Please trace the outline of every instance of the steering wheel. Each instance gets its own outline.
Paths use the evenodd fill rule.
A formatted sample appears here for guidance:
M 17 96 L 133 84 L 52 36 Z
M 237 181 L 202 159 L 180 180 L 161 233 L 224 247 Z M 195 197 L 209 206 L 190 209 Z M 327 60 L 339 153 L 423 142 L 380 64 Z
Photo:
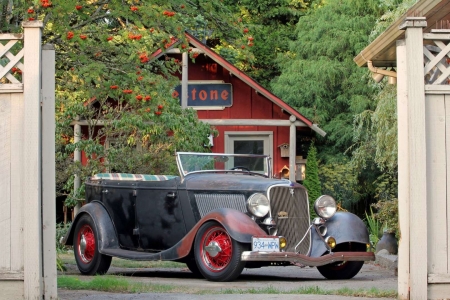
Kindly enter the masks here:
M 250 172 L 250 169 L 246 168 L 248 167 L 240 166 L 236 166 L 232 168 L 229 169 L 231 170 L 235 170 L 239 169 L 244 170 L 248 172 Z

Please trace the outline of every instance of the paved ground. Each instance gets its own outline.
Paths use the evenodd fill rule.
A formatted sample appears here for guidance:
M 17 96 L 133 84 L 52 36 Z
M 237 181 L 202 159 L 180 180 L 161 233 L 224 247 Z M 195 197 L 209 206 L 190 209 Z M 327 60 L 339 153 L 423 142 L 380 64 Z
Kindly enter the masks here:
M 258 269 L 245 269 L 243 273 L 236 281 L 223 283 L 213 282 L 196 278 L 186 269 L 121 269 L 112 267 L 107 274 L 120 274 L 134 281 L 157 284 L 177 285 L 187 292 L 182 293 L 150 294 L 124 294 L 104 293 L 89 291 L 70 291 L 61 289 L 57 290 L 61 300 L 73 300 L 77 299 L 90 300 L 117 299 L 168 299 L 172 300 L 205 299 L 217 299 L 221 300 L 238 299 L 251 300 L 258 299 L 299 299 L 303 300 L 312 299 L 334 299 L 339 300 L 349 299 L 356 300 L 370 298 L 314 295 L 260 294 L 220 295 L 206 295 L 192 294 L 192 290 L 214 291 L 218 292 L 228 289 L 258 289 L 270 287 L 280 290 L 293 290 L 303 287 L 317 286 L 322 289 L 334 290 L 347 287 L 353 290 L 376 288 L 380 290 L 397 290 L 397 278 L 392 270 L 385 269 L 377 265 L 367 263 L 354 279 L 334 281 L 325 279 L 315 268 L 281 267 L 270 267 Z M 75 266 L 69 266 L 67 274 L 78 274 Z M 88 279 L 90 277 L 82 277 Z

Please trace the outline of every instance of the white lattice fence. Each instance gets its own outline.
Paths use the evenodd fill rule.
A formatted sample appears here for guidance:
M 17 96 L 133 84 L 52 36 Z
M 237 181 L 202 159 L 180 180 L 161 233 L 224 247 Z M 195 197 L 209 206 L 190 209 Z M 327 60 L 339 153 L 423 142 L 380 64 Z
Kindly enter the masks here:
M 0 299 L 57 299 L 56 276 L 55 225 L 55 144 L 54 140 L 55 130 L 54 103 L 55 69 L 55 55 L 53 46 L 41 45 L 41 32 L 43 25 L 41 21 L 23 22 L 24 34 L 0 34 L 0 231 L 2 235 L 0 250 Z
M 23 38 L 23 34 L 2 34 L 0 37 L 0 78 L 1 82 L 0 89 L 1 92 L 22 92 L 23 89 L 22 76 L 24 70 L 24 66 L 22 62 L 24 57 Z
M 428 34 L 424 34 L 424 42 L 425 44 L 423 48 L 424 54 L 425 69 L 424 70 L 426 84 L 433 85 L 440 85 L 444 84 L 446 85 L 450 84 L 449 78 L 450 74 L 450 30 L 432 30 L 432 33 Z

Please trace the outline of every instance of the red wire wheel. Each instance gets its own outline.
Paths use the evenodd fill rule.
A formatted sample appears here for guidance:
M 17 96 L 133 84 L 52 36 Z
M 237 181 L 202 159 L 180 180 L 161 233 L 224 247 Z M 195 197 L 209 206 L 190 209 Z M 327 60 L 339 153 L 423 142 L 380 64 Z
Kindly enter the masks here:
M 78 269 L 82 274 L 87 275 L 102 274 L 106 273 L 110 266 L 112 257 L 103 254 L 99 252 L 98 235 L 96 224 L 88 214 L 84 214 L 76 219 L 74 235 L 73 236 L 74 254 Z
M 216 272 L 220 271 L 227 267 L 231 260 L 233 250 L 232 247 L 232 241 L 230 237 L 226 231 L 222 227 L 216 226 L 218 227 L 212 227 L 203 235 L 202 240 L 202 252 L 203 261 L 205 264 L 211 271 Z M 215 252 L 211 255 L 209 251 L 205 251 L 205 247 L 213 245 L 218 247 L 222 250 L 216 254 Z
M 241 261 L 241 256 L 242 252 L 249 248 L 249 245 L 244 244 L 234 240 L 224 227 L 216 222 L 211 221 L 203 224 L 197 232 L 194 244 L 194 256 L 199 272 L 207 279 L 213 281 L 231 281 L 237 278 L 241 273 L 245 265 L 245 261 Z
M 96 246 L 94 233 L 92 229 L 89 225 L 84 225 L 78 233 L 78 245 L 77 250 L 82 262 L 87 264 L 91 262 L 93 260 L 95 253 L 95 248 Z

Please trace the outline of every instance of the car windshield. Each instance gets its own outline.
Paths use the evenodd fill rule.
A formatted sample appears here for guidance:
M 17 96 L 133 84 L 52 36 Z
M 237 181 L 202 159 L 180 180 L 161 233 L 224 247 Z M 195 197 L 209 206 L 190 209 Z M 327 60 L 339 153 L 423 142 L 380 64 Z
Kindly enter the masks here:
M 177 152 L 177 163 L 181 174 L 184 175 L 195 172 L 210 171 L 226 171 L 233 170 L 237 171 L 258 173 L 269 177 L 270 157 L 265 155 L 241 154 L 202 153 L 197 153 Z

